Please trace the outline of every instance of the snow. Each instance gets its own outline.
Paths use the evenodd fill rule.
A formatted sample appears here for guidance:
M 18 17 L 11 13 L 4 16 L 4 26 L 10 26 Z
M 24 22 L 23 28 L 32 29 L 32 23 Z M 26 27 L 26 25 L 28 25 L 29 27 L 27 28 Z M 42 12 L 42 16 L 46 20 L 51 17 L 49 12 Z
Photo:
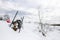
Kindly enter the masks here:
M 9 24 L 6 21 L 0 21 L 0 40 L 60 40 L 60 31 L 54 29 L 54 31 L 49 31 L 46 33 L 46 37 L 43 36 L 41 32 L 38 32 L 37 28 L 38 24 L 35 24 L 33 23 L 35 18 L 33 18 L 33 16 L 29 16 L 30 18 L 27 18 L 27 16 L 26 15 L 24 21 L 23 21 L 24 23 L 23 23 L 23 28 L 21 28 L 21 32 L 19 34 L 18 31 L 15 32 L 14 30 L 9 27 Z M 28 21 L 29 22 L 30 21 L 31 23 L 26 23 Z M 19 16 L 18 17 L 19 18 Z M 32 18 L 30 19 L 30 18 Z M 25 22 L 26 21 L 26 22 Z
M 0 40 L 37 40 L 38 38 L 39 37 L 35 37 L 37 36 L 32 32 L 30 30 L 28 27 L 30 26 L 28 25 L 29 26 L 25 25 L 23 26 L 28 26 L 26 28 L 22 29 L 20 33 L 16 32 L 15 32 L 9 27 L 8 26 L 6 22 L 2 21 L 3 22 L 0 21 L 1 26 L 0 24 L 1 28 L 0 26 L 0 38 L 1 36 Z M 32 36 L 32 34 L 33 34 L 33 35 Z
M 43 36 L 41 32 L 39 32 L 40 29 L 37 28 L 40 27 L 39 22 L 40 20 L 39 20 L 39 16 L 38 16 L 38 7 L 40 9 L 40 13 L 41 15 L 40 15 L 41 16 L 40 18 L 41 18 L 42 23 L 56 24 L 55 23 L 58 24 L 59 23 L 60 24 L 60 15 L 59 14 L 60 14 L 60 0 L 26 0 L 24 1 L 23 0 L 22 1 L 20 0 L 20 1 L 18 0 L 17 1 L 16 0 L 15 1 L 14 0 L 12 1 L 12 0 L 0 0 L 0 17 L 3 16 L 4 13 L 9 14 L 12 23 L 13 18 L 15 14 L 13 14 L 13 13 L 17 13 L 15 12 L 17 9 L 18 11 L 25 11 L 25 12 L 30 12 L 26 14 L 29 14 L 29 15 L 26 15 L 24 16 L 24 21 L 23 21 L 23 28 L 21 28 L 21 32 L 19 34 L 18 31 L 15 31 L 9 27 L 10 23 L 8 23 L 6 21 L 2 21 L 0 20 L 0 40 L 60 40 L 60 26 L 55 26 L 55 27 L 54 26 L 49 26 L 49 25 L 44 26 L 44 31 L 45 31 L 46 37 Z M 23 12 L 22 15 L 19 14 L 16 18 L 15 20 L 17 19 L 21 19 L 20 17 L 25 13 Z M 5 11 L 7 11 L 5 12 Z M 40 7 L 40 8 L 39 7 Z M 15 11 L 14 11 L 15 10 Z M 13 11 L 14 11 L 14 12 Z M 12 12 L 12 13 L 11 13 Z M 30 15 L 31 14 L 31 15 Z

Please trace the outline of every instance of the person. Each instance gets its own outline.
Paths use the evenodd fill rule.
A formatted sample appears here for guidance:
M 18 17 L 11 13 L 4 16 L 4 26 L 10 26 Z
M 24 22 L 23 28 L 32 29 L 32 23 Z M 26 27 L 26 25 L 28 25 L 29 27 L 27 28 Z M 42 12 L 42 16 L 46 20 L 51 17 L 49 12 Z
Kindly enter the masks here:
M 18 26 L 19 32 L 20 32 L 22 25 L 22 21 L 20 20 L 16 20 L 17 24 L 18 22 Z
M 13 22 L 12 21 L 13 27 L 11 28 L 15 31 L 17 31 L 16 22 L 17 21 Z
M 10 16 L 7 14 L 5 14 L 3 18 L 3 20 L 7 22 L 8 23 L 12 22 L 10 20 Z
M 20 33 L 20 31 L 22 26 L 22 21 L 21 20 L 17 20 L 11 23 L 15 26 L 13 27 L 12 27 L 14 31 L 17 31 L 18 28 Z M 16 25 L 17 24 L 19 25 Z

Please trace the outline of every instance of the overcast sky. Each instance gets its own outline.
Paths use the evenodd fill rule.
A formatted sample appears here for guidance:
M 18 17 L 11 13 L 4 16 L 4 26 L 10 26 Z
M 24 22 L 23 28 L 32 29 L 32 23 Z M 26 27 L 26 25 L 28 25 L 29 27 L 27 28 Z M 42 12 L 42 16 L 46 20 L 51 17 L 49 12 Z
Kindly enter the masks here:
M 60 0 L 0 0 L 0 11 L 1 9 L 4 10 L 2 9 L 9 10 L 19 10 L 26 11 L 30 13 L 37 14 L 38 13 L 38 9 L 40 6 L 40 11 L 41 15 L 45 16 L 43 17 L 47 19 L 46 20 L 48 19 L 46 18 L 53 19 L 54 15 L 56 17 L 59 17 L 60 15 Z M 59 19 L 60 18 L 58 18 L 58 19 Z
M 0 0 L 0 7 L 6 8 L 5 7 L 7 8 L 5 9 L 9 8 L 14 9 L 18 10 L 16 9 L 20 10 L 21 8 L 21 10 L 25 9 L 34 8 L 39 8 L 37 7 L 44 8 L 48 8 L 46 7 L 50 8 L 51 7 L 56 8 L 60 7 L 60 0 Z
M 27 11 L 35 10 L 36 8 L 36 11 L 39 6 L 42 11 L 42 8 L 45 13 L 46 11 L 45 12 L 46 9 L 51 12 L 51 10 L 58 9 L 60 9 L 60 0 L 0 0 L 0 8 L 3 8 L 9 10 L 9 9 L 20 10 L 26 10 L 24 11 L 29 10 Z

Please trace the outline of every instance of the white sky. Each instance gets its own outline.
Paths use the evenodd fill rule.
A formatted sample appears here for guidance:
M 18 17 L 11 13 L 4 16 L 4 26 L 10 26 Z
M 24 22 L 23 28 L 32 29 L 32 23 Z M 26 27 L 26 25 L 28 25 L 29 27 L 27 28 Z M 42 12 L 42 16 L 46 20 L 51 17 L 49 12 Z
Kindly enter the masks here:
M 37 9 L 40 5 L 40 8 L 51 8 L 49 9 L 54 8 L 60 8 L 60 0 L 0 0 L 0 8 L 10 9 L 21 10 L 27 10 L 25 9 L 29 10 L 30 8 L 34 8 Z
M 40 10 L 42 8 L 44 8 L 42 9 L 48 8 L 48 12 L 50 7 L 50 9 L 56 9 L 58 9 L 56 8 L 60 9 L 60 0 L 0 0 L 0 8 L 10 9 L 21 10 L 30 10 L 28 11 L 36 9 L 40 6 Z M 43 11 L 44 11 L 45 10 L 43 10 Z
M 55 17 L 57 16 L 58 17 L 60 16 L 60 0 L 0 0 L 0 8 L 3 8 L 7 10 L 13 10 L 14 9 L 14 10 L 23 10 L 24 11 L 30 12 L 31 13 L 39 15 L 37 13 L 38 13 L 38 10 L 37 9 L 38 9 L 38 7 L 40 7 L 40 13 L 41 13 L 41 15 L 43 15 L 45 19 L 46 18 L 46 21 L 48 19 L 48 20 L 53 19 L 53 16 L 55 16 Z M 48 18 L 49 18 L 49 19 Z M 59 18 L 58 18 L 59 19 Z

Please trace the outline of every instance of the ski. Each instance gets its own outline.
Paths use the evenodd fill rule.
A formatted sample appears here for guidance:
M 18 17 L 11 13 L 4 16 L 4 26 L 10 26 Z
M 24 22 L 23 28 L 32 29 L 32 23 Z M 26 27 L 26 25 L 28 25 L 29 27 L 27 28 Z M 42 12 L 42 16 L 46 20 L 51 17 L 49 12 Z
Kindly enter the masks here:
M 42 35 L 46 37 L 46 36 L 42 31 Z
M 18 11 L 17 11 L 9 27 L 11 27 L 12 23 L 15 19 L 18 13 Z
M 23 24 L 24 15 L 21 19 L 22 23 Z
M 24 17 L 25 16 L 21 17 L 21 27 L 23 28 L 22 24 L 23 24 Z M 19 31 L 20 33 L 20 28 Z
M 38 10 L 39 22 L 40 20 L 39 26 L 41 26 L 41 29 L 38 31 L 43 33 L 41 34 L 46 37 L 45 33 L 43 32 L 43 28 L 44 24 L 41 22 L 42 18 L 41 20 L 40 16 L 41 18 L 40 13 L 39 7 L 40 8 L 39 6 Z
M 40 23 L 41 28 L 42 29 L 38 31 L 41 32 L 44 37 L 46 37 L 46 35 L 44 29 L 43 30 L 44 24 Z
M 23 23 L 24 17 L 24 15 L 21 19 L 22 23 L 21 24 L 21 27 Z M 24 27 L 22 27 L 22 28 L 23 28 Z

